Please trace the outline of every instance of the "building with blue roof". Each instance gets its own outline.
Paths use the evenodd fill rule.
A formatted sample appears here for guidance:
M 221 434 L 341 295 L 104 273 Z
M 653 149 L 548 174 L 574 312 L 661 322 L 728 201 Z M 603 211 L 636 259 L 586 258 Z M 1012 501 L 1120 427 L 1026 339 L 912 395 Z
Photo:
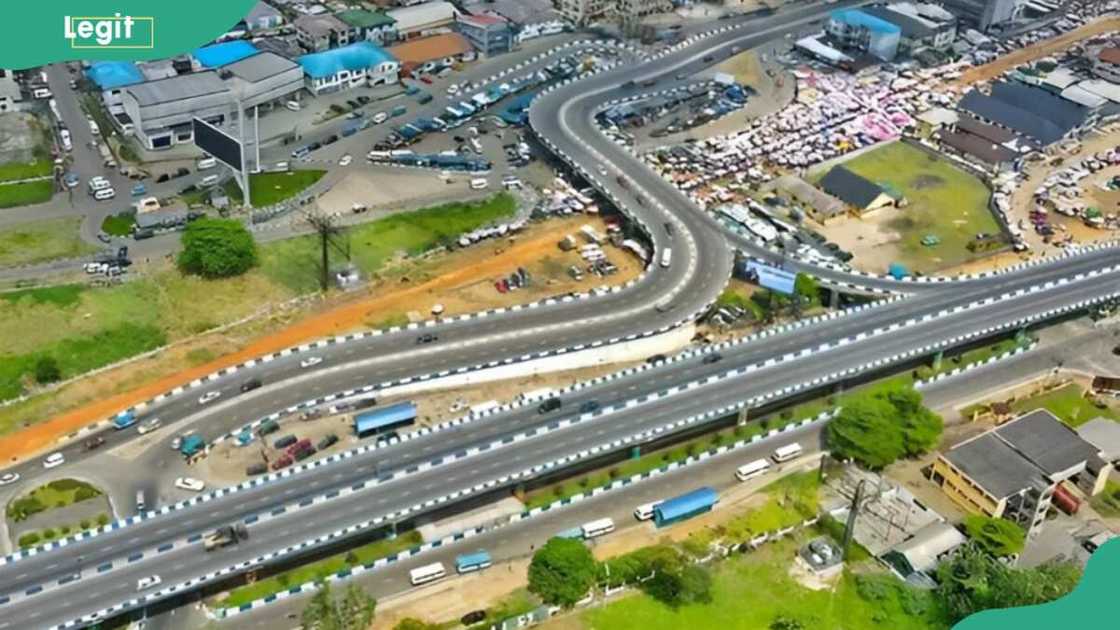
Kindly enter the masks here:
M 124 61 L 99 61 L 92 63 L 86 73 L 87 77 L 103 91 L 114 90 L 129 85 L 139 83 L 145 80 L 143 75 L 135 63 Z
M 237 40 L 210 45 L 196 50 L 191 54 L 199 65 L 206 69 L 218 68 L 242 60 L 259 52 L 255 46 L 245 40 Z
M 315 95 L 335 92 L 365 85 L 371 86 L 392 84 L 397 82 L 400 69 L 400 62 L 383 48 L 370 42 L 359 42 L 348 46 L 305 55 L 298 59 L 304 71 L 306 88 Z
M 831 12 L 826 28 L 826 32 L 830 38 L 837 42 L 841 47 L 865 52 L 883 61 L 892 61 L 897 54 L 901 37 L 901 27 L 859 9 L 845 9 Z
M 657 504 L 653 509 L 654 513 L 654 521 L 657 527 L 669 525 L 709 511 L 719 502 L 719 494 L 712 487 L 702 487 L 692 491 Z

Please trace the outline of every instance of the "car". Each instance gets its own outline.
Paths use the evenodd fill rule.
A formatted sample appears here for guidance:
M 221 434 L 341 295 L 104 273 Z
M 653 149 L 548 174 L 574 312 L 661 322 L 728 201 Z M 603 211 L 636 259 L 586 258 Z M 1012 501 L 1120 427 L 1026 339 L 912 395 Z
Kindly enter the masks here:
M 463 626 L 470 626 L 478 623 L 486 619 L 487 613 L 483 610 L 474 610 L 462 616 L 460 620 Z
M 552 397 L 542 402 L 538 407 L 538 414 L 545 414 L 560 409 L 562 406 L 562 402 L 560 398 L 556 397 Z
M 507 293 L 509 289 L 507 282 L 504 278 L 494 282 L 495 289 L 500 293 Z
M 315 366 L 323 362 L 325 360 L 321 357 L 313 356 L 305 359 L 301 361 L 300 366 L 302 368 L 307 368 Z
M 344 167 L 349 166 L 352 162 L 353 157 L 349 154 L 344 154 L 340 159 L 338 163 L 339 167 Z
M 179 436 L 174 437 L 169 444 L 169 445 L 172 450 L 179 450 L 181 446 L 182 440 L 183 439 Z
M 646 361 L 647 364 L 653 364 L 666 361 L 666 355 L 662 354 L 656 354 L 647 358 Z
M 1120 345 L 1116 345 L 1112 350 L 1112 354 L 1118 356 L 1120 356 Z
M 140 424 L 137 428 L 137 432 L 140 434 L 145 434 L 159 428 L 161 425 L 161 421 L 157 416 L 156 418 L 152 418 Z
M 254 390 L 262 386 L 262 382 L 259 378 L 255 378 L 247 381 L 241 384 L 240 388 L 240 392 L 243 393 Z
M 49 469 L 59 466 L 66 462 L 62 453 L 56 452 L 49 455 L 44 459 L 42 464 L 44 468 Z
M 162 580 L 159 575 L 153 575 L 139 579 L 137 583 L 137 591 L 144 590 L 161 584 Z
M 421 81 L 426 84 L 432 84 L 432 79 L 428 76 L 424 75 L 420 77 L 420 81 Z
M 446 90 L 447 95 L 455 95 L 459 93 L 460 89 L 458 85 L 452 84 Z
M 84 443 L 84 447 L 87 451 L 96 449 L 105 444 L 105 438 L 102 436 L 97 436 L 87 439 Z
M 200 480 L 189 477 L 178 477 L 174 483 L 175 487 L 185 490 L 196 492 L 200 492 L 205 489 L 205 484 Z
M 417 344 L 426 344 L 431 343 L 437 340 L 438 336 L 433 333 L 426 333 L 419 336 L 416 341 Z
M 713 55 L 707 55 L 702 58 L 702 62 L 709 63 L 715 60 Z
M 297 101 L 291 101 L 285 102 L 285 106 L 288 110 L 296 112 L 300 111 L 302 109 L 301 104 Z
M 200 405 L 204 405 L 211 402 L 215 400 L 221 396 L 221 391 L 211 391 L 204 394 L 197 400 Z
M 146 194 L 147 192 L 146 186 L 142 183 L 138 183 L 131 188 L 131 196 L 138 197 Z
M 65 176 L 64 181 L 66 187 L 72 189 L 77 187 L 80 183 L 80 179 L 78 175 L 73 173 L 69 173 Z
M 17 473 L 6 473 L 0 477 L 0 486 L 9 485 L 19 480 L 21 476 Z
M 586 401 L 580 405 L 579 409 L 580 413 L 592 413 L 597 411 L 601 409 L 601 405 L 599 402 L 591 400 L 593 401 Z

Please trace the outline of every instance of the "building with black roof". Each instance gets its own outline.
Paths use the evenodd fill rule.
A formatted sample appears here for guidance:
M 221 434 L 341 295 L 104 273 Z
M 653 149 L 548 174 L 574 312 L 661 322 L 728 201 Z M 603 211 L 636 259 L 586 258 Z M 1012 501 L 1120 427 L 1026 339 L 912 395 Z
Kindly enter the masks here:
M 1080 475 L 1098 477 L 1102 472 L 1093 473 L 1087 467 L 1088 462 L 1099 459 L 1099 450 L 1047 410 L 1038 409 L 961 443 L 938 455 L 932 467 L 931 477 L 953 501 L 967 512 L 1008 519 L 1021 525 L 1030 535 L 1034 535 L 1045 519 L 1054 493 L 1063 482 L 1070 481 L 1092 489 L 1104 487 L 1101 479 L 1081 479 Z
M 820 180 L 819 187 L 827 193 L 841 200 L 861 214 L 884 207 L 894 205 L 895 201 L 882 187 L 842 166 L 835 166 Z
M 1085 107 L 1039 88 L 1016 82 L 997 82 L 992 85 L 990 94 L 985 94 L 977 90 L 972 90 L 961 99 L 958 108 L 973 115 L 979 119 L 1013 131 L 1038 143 L 1042 148 L 1080 134 L 1092 126 L 1097 118 Z

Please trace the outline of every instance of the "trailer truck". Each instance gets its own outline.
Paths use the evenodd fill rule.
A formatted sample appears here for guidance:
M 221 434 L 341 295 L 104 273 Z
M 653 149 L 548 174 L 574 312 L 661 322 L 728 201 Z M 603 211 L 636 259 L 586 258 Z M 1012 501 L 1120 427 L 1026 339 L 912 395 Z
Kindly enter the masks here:
M 203 542 L 206 551 L 210 551 L 237 543 L 248 538 L 247 528 L 241 522 L 236 524 L 219 527 L 214 531 L 204 537 Z

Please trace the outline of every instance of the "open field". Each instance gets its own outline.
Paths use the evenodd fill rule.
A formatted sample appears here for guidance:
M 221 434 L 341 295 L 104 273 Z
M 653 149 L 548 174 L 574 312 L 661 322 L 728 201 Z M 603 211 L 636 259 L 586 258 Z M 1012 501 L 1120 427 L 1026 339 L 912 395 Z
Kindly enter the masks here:
M 405 214 L 399 214 L 351 228 L 348 232 L 353 264 L 365 275 L 382 268 L 395 255 L 413 256 L 447 242 L 453 242 L 461 234 L 511 216 L 516 211 L 516 200 L 506 192 L 477 203 L 450 203 Z M 319 243 L 315 237 L 298 237 L 261 246 L 261 271 L 271 280 L 292 290 L 302 292 L 315 290 L 318 282 Z
M 297 195 L 323 177 L 327 171 L 321 170 L 297 170 L 288 172 L 270 173 L 255 173 L 250 176 L 250 191 L 252 206 L 257 207 L 269 206 Z M 226 191 L 232 200 L 238 203 L 242 202 L 242 194 L 237 185 L 231 181 L 226 187 Z
M 1050 411 L 1068 425 L 1075 427 L 1079 426 L 1097 417 L 1105 417 L 1113 420 L 1120 421 L 1120 412 L 1109 406 L 1098 407 L 1090 400 L 1084 397 L 1082 388 L 1076 384 L 1071 384 L 1041 395 L 1019 400 L 1012 404 L 1013 411 L 1017 414 L 1023 413 L 1039 408 L 1044 408 Z
M 49 201 L 54 191 L 54 183 L 50 180 L 40 180 L 30 182 L 7 184 L 0 184 L 0 208 L 5 208 L 37 204 Z
M 63 218 L 24 223 L 16 227 L 0 230 L 0 267 L 26 265 L 61 258 L 77 257 L 95 252 L 97 248 L 80 241 L 79 230 L 81 219 L 75 218 Z
M 38 159 L 31 162 L 9 162 L 0 164 L 0 182 L 13 181 L 51 175 L 52 171 L 52 162 L 48 159 Z
M 902 208 L 887 208 L 876 211 L 861 219 L 852 219 L 822 230 L 832 238 L 834 232 L 851 232 L 845 240 L 839 233 L 835 237 L 842 246 L 856 254 L 855 264 L 882 273 L 891 262 L 900 262 L 912 272 L 928 273 L 984 257 L 968 251 L 967 246 L 979 233 L 999 234 L 999 227 L 987 205 L 990 192 L 980 180 L 943 159 L 902 142 L 894 142 L 858 156 L 842 164 L 850 170 L 874 182 L 884 184 L 901 192 L 909 204 Z M 927 247 L 920 242 L 928 234 L 941 239 L 938 245 Z M 875 225 L 880 233 L 868 238 L 869 224 Z

